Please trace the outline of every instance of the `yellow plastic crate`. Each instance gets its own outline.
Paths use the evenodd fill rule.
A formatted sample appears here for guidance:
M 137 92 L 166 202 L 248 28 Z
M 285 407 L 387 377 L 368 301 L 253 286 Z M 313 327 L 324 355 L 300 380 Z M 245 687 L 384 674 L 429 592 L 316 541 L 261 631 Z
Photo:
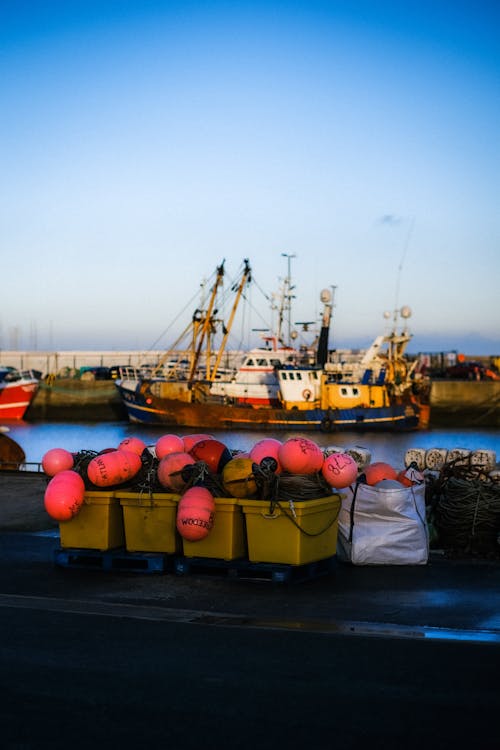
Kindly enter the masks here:
M 181 540 L 176 530 L 176 516 L 178 502 L 180 495 L 172 493 L 148 493 L 116 492 L 123 510 L 126 550 L 132 552 L 159 552 L 169 554 L 181 552 Z
M 226 560 L 231 560 L 243 557 L 247 554 L 244 516 L 238 498 L 220 497 L 215 497 L 215 514 L 213 527 L 206 538 L 194 542 L 183 539 L 183 553 L 187 557 L 216 558 Z
M 122 509 L 114 492 L 89 491 L 85 493 L 83 505 L 77 515 L 69 521 L 59 523 L 61 547 L 65 548 L 106 550 L 124 546 L 124 529 Z
M 238 500 L 245 514 L 249 561 L 254 562 L 300 565 L 328 558 L 336 554 L 338 526 L 338 517 L 340 509 L 340 496 L 334 494 L 323 498 L 293 502 L 293 510 L 289 501 L 280 501 L 279 505 L 275 505 L 271 514 L 269 501 L 242 499 Z

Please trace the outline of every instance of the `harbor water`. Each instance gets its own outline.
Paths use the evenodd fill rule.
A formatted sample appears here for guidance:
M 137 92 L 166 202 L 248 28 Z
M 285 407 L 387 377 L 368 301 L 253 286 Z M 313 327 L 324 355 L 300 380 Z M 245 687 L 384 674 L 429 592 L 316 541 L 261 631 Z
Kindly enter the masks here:
M 296 432 L 273 434 L 268 432 L 248 431 L 215 431 L 170 429 L 165 426 L 148 426 L 121 421 L 111 422 L 45 422 L 22 422 L 9 424 L 9 435 L 24 449 L 27 463 L 39 463 L 47 450 L 58 446 L 73 452 L 84 450 L 100 450 L 117 447 L 122 439 L 133 436 L 139 437 L 148 445 L 153 445 L 161 435 L 174 432 L 179 435 L 208 432 L 223 442 L 232 450 L 248 450 L 259 440 L 273 436 L 282 441 L 300 434 Z M 403 466 L 406 451 L 411 448 L 440 448 L 449 450 L 458 449 L 495 451 L 497 463 L 500 461 L 500 431 L 495 429 L 480 429 L 474 428 L 458 429 L 434 428 L 421 431 L 402 433 L 372 433 L 368 432 L 310 433 L 304 435 L 322 447 L 337 446 L 343 448 L 361 446 L 370 451 L 373 461 L 386 461 L 395 466 Z

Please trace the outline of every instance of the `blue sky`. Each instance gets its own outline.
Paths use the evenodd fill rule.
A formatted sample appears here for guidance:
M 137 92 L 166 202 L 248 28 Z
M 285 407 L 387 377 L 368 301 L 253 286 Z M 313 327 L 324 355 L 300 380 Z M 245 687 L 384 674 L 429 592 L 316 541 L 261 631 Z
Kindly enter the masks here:
M 250 259 L 256 284 L 248 296 L 251 305 L 233 330 L 232 346 L 255 343 L 247 331 L 271 318 L 262 290 L 271 295 L 287 273 L 288 253 L 295 287 L 291 322 L 320 319 L 319 290 L 336 286 L 331 347 L 365 346 L 384 328 L 383 311 L 411 306 L 412 351 L 460 350 L 470 354 L 500 354 L 500 188 L 500 5 L 490 2 L 367 2 L 285 2 L 184 2 L 92 0 L 0 2 L 0 211 L 2 258 L 0 348 L 105 349 L 167 347 L 183 325 L 172 322 L 191 299 L 187 321 L 201 284 L 225 258 L 228 287 L 246 257 Z

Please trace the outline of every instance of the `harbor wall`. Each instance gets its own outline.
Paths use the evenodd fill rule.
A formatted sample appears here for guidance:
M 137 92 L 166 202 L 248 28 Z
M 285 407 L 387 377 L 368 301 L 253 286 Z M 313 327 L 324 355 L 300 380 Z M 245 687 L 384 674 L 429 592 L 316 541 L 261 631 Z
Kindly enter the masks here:
M 491 428 L 500 428 L 500 381 L 480 381 L 436 380 L 431 383 L 430 400 L 431 413 L 430 420 L 431 426 L 493 427 Z

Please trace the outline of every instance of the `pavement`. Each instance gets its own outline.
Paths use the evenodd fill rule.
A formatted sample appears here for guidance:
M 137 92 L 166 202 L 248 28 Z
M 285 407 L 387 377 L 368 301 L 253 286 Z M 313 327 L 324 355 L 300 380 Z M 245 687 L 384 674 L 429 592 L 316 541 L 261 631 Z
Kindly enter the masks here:
M 0 703 L 4 748 L 106 747 L 111 743 L 134 747 L 150 742 L 176 747 L 270 747 L 350 748 L 451 747 L 493 747 L 498 739 L 498 712 L 500 706 L 500 566 L 496 560 L 452 559 L 435 550 L 425 566 L 355 566 L 337 562 L 327 575 L 292 584 L 207 574 L 143 573 L 64 568 L 54 564 L 54 555 L 60 544 L 58 527 L 43 510 L 44 477 L 0 476 L 0 603 L 3 634 L 0 649 L 0 689 L 7 698 Z

